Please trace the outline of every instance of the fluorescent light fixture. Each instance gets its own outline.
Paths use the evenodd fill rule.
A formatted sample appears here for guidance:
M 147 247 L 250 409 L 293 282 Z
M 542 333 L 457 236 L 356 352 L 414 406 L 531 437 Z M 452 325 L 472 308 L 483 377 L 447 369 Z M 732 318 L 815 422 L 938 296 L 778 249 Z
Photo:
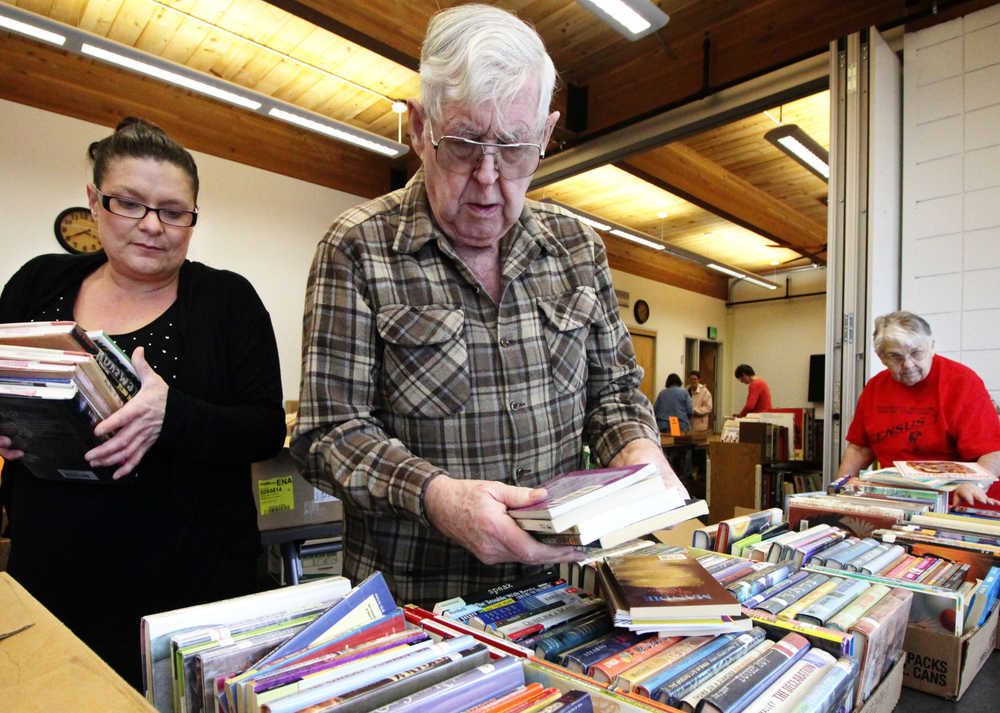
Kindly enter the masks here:
M 268 115 L 330 137 L 359 146 L 373 152 L 392 157 L 400 155 L 399 151 L 391 146 L 380 143 L 337 127 L 325 121 L 308 118 L 298 113 L 289 112 L 278 108 L 272 108 L 268 111 Z
M 65 36 L 41 28 L 34 25 L 1 15 L 0 16 L 0 27 L 47 42 L 61 46 L 65 44 L 66 40 Z
M 611 234 L 647 247 L 659 250 L 664 250 L 665 246 L 662 244 L 616 228 L 614 228 L 609 231 Z
M 618 31 L 630 40 L 636 40 L 661 28 L 669 22 L 669 16 L 649 0 L 578 0 L 578 2 Z
M 406 144 L 320 115 L 215 77 L 70 26 L 0 2 L 0 27 L 60 45 L 67 51 L 93 58 L 236 105 L 253 112 L 270 116 L 388 157 L 396 157 L 406 154 L 410 148 Z M 394 110 L 407 108 L 404 101 L 393 105 Z
M 829 181 L 829 153 L 796 124 L 786 124 L 766 132 L 764 138 L 809 170 L 825 181 Z
M 777 289 L 777 285 L 767 282 L 748 276 L 743 276 L 746 281 L 764 288 L 771 290 Z
M 744 274 L 732 269 L 719 265 L 715 263 L 708 263 L 705 265 L 709 268 L 728 275 L 738 278 L 745 278 Z
M 256 110 L 263 106 L 261 102 L 250 99 L 233 92 L 154 65 L 150 63 L 137 60 L 116 52 L 110 51 L 85 42 L 81 47 L 81 53 L 125 68 L 143 74 L 252 110 Z

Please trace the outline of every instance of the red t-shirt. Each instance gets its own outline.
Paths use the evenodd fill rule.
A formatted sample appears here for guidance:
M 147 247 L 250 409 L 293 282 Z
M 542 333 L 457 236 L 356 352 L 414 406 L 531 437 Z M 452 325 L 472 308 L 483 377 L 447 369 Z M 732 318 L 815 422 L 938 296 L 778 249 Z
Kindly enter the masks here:
M 771 394 L 768 385 L 762 379 L 754 377 L 750 382 L 748 386 L 748 393 L 745 405 L 739 415 L 741 417 L 749 413 L 753 413 L 772 410 Z
M 982 381 L 976 373 L 964 365 L 936 354 L 928 376 L 916 385 L 906 386 L 894 380 L 888 370 L 876 374 L 865 386 L 846 437 L 847 441 L 858 446 L 872 448 L 881 467 L 890 467 L 895 460 L 947 460 L 974 461 L 984 454 L 1000 450 L 1000 421 Z M 1000 484 L 994 483 L 989 492 L 991 497 L 1000 497 Z

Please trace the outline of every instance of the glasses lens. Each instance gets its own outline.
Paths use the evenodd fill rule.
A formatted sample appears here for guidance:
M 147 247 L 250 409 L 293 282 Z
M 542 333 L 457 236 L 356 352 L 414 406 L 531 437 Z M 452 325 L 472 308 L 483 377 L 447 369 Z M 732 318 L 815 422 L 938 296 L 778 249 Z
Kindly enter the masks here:
M 491 153 L 496 161 L 501 175 L 508 178 L 521 178 L 532 174 L 537 168 L 540 158 L 539 148 L 528 145 L 513 145 L 509 146 L 486 144 L 486 153 Z M 438 143 L 437 158 L 442 167 L 447 170 L 459 173 L 469 173 L 475 169 L 484 154 L 484 144 L 453 137 L 442 137 Z
M 158 211 L 160 219 L 163 223 L 179 227 L 190 227 L 194 222 L 194 213 L 190 211 L 185 211 L 162 209 Z
M 109 211 L 117 215 L 134 219 L 143 219 L 148 211 L 144 204 L 113 196 L 105 196 L 106 206 Z M 192 211 L 168 209 L 148 209 L 157 212 L 160 221 L 165 224 L 180 227 L 190 227 L 194 225 L 197 215 Z
M 135 218 L 141 218 L 145 216 L 146 212 L 146 208 L 143 204 L 123 199 L 117 197 L 109 196 L 107 203 L 108 209 L 113 213 L 124 217 Z

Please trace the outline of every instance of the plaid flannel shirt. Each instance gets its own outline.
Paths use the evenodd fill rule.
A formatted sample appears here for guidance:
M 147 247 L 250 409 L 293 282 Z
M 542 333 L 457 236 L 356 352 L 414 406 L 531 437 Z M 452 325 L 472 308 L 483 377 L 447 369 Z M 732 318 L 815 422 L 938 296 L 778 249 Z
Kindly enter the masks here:
M 292 450 L 310 480 L 343 500 L 345 521 L 344 572 L 354 582 L 380 569 L 400 601 L 427 604 L 522 576 L 529 570 L 518 564 L 488 566 L 430 526 L 422 499 L 428 482 L 438 474 L 531 486 L 580 465 L 584 441 L 599 461 L 606 463 L 629 441 L 642 437 L 659 440 L 649 401 L 637 390 L 643 374 L 620 316 L 603 245 L 595 233 L 555 206 L 527 201 L 519 220 L 501 241 L 502 295 L 498 306 L 481 287 L 432 218 L 421 171 L 404 188 L 348 211 L 335 222 L 318 246 L 307 285 L 300 406 Z

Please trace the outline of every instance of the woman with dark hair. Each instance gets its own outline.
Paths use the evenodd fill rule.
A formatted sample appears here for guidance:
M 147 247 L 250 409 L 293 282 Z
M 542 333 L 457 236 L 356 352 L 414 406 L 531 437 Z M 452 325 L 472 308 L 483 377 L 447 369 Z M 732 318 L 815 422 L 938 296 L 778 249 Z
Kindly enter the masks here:
M 691 431 L 691 424 L 690 420 L 693 413 L 693 406 L 690 394 L 683 388 L 681 378 L 675 373 L 671 373 L 667 378 L 664 389 L 658 395 L 654 405 L 654 410 L 659 428 L 663 432 L 669 432 L 670 428 L 669 421 L 670 417 L 676 417 L 681 431 L 685 433 Z
M 198 173 L 192 155 L 157 127 L 133 117 L 123 120 L 112 135 L 89 146 L 94 181 L 87 188 L 88 202 L 99 229 L 104 252 L 85 256 L 45 255 L 32 259 L 11 278 L 0 296 L 0 321 L 73 320 L 86 329 L 104 329 L 131 357 L 142 384 L 137 394 L 96 428 L 97 435 L 110 437 L 85 455 L 92 465 L 115 466 L 115 481 L 106 485 L 36 479 L 17 461 L 24 455 L 0 435 L 0 455 L 7 461 L 3 477 L 12 544 L 9 572 L 135 687 L 139 688 L 139 619 L 146 614 L 253 592 L 259 539 L 249 483 L 250 463 L 276 454 L 285 434 L 277 350 L 269 315 L 251 285 L 242 276 L 185 259 L 197 218 Z

